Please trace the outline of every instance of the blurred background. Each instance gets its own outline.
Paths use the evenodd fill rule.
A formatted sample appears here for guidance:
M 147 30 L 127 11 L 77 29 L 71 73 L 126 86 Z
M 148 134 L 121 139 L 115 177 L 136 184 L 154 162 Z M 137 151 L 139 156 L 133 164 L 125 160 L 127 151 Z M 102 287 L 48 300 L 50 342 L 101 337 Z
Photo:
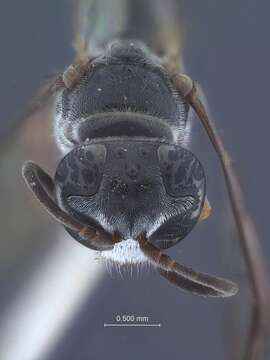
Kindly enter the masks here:
M 219 163 L 202 129 L 194 121 L 192 150 L 203 163 L 207 177 L 208 194 L 213 210 L 211 217 L 197 226 L 185 240 L 169 252 L 176 259 L 198 270 L 230 278 L 239 283 L 240 289 L 238 296 L 227 299 L 204 299 L 184 292 L 166 282 L 153 270 L 123 276 L 116 270 L 111 273 L 95 258 L 95 254 L 77 243 L 40 208 L 27 189 L 21 177 L 21 164 L 28 159 L 35 160 L 52 175 L 61 156 L 54 144 L 52 130 L 51 103 L 25 121 L 20 115 L 35 89 L 49 77 L 72 62 L 73 8 L 68 0 L 30 0 L 22 2 L 2 0 L 0 14 L 1 66 L 0 169 L 0 360 L 102 359 L 106 357 L 135 359 L 179 357 L 185 359 L 240 359 L 244 349 L 250 312 L 251 297 L 246 273 Z M 202 1 L 173 1 L 184 25 L 184 57 L 187 73 L 200 82 L 207 97 L 210 109 L 230 151 L 246 195 L 248 208 L 257 225 L 265 258 L 269 268 L 270 253 L 268 208 L 270 175 L 269 166 L 270 143 L 269 138 L 270 125 L 268 120 L 269 74 L 270 53 L 269 38 L 270 31 L 269 2 L 252 0 Z M 129 328 L 106 328 L 103 323 L 115 322 L 118 314 L 124 314 L 148 317 L 149 323 L 161 324 L 161 327 Z M 138 7 L 134 12 L 135 30 L 140 31 L 143 8 Z

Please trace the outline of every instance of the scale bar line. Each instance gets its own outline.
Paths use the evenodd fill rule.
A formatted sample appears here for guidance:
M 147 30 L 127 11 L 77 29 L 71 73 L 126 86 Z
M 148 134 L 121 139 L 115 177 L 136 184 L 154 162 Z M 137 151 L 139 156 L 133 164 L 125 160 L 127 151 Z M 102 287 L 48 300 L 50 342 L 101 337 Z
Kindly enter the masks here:
M 104 323 L 104 327 L 161 327 L 161 326 L 160 322 L 159 324 L 131 324 L 115 323 Z

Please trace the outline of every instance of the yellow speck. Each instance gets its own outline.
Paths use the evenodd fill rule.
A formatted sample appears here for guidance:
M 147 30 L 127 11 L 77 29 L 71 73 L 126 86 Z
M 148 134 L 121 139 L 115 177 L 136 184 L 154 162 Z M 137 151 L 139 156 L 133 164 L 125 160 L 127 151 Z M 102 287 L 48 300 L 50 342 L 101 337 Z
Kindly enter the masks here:
M 206 220 L 210 215 L 212 210 L 211 206 L 207 198 L 208 197 L 206 197 L 203 208 L 200 215 L 199 220 L 200 221 Z

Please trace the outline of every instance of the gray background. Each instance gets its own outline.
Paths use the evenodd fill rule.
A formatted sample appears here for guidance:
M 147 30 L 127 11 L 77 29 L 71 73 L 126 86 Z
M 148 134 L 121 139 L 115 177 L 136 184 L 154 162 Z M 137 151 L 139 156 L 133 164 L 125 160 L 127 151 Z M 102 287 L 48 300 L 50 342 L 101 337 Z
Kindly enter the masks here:
M 246 276 L 242 266 L 233 224 L 229 213 L 224 184 L 217 159 L 199 126 L 194 125 L 194 150 L 203 163 L 208 177 L 209 196 L 213 209 L 213 214 L 209 220 L 198 226 L 186 240 L 170 252 L 176 258 L 201 270 L 229 277 L 240 282 L 241 290 L 237 298 L 225 300 L 208 300 L 187 294 L 170 285 L 153 272 L 148 273 L 123 280 L 116 272 L 112 278 L 108 273 L 94 295 L 87 301 L 74 321 L 46 360 L 59 359 L 102 359 L 109 356 L 113 358 L 144 359 L 153 358 L 157 360 L 171 357 L 187 359 L 219 359 L 231 358 L 232 344 L 236 342 L 240 344 L 244 335 L 244 319 L 248 312 L 248 294 L 246 290 Z M 269 128 L 269 90 L 270 36 L 269 3 L 265 0 L 207 1 L 189 1 L 183 3 L 187 32 L 185 56 L 188 73 L 200 82 L 205 90 L 212 113 L 223 134 L 240 176 L 247 199 L 248 207 L 253 216 L 262 239 L 263 250 L 268 263 L 270 258 L 269 231 Z M 0 136 L 4 161 L 7 153 L 16 149 L 13 126 L 19 118 L 15 116 L 38 84 L 50 74 L 68 64 L 73 59 L 70 44 L 72 33 L 70 25 L 71 9 L 66 1 L 29 1 L 24 2 L 14 1 L 2 1 L 0 17 L 1 69 L 1 109 Z M 1 173 L 2 198 L 1 221 L 2 238 L 0 310 L 4 312 L 11 298 L 15 298 L 17 289 L 27 277 L 40 255 L 53 240 L 48 238 L 48 245 L 41 245 L 28 240 L 23 244 L 19 243 L 20 236 L 12 237 L 8 227 L 12 227 L 11 217 L 15 215 L 19 208 L 18 201 L 23 203 L 25 188 L 2 189 L 6 174 Z M 161 328 L 104 329 L 103 324 L 114 320 L 114 315 L 121 313 L 149 316 L 150 322 L 163 324 Z M 20 160 L 9 165 L 16 177 L 9 180 L 20 184 Z M 41 211 L 34 215 L 41 229 L 46 229 L 47 219 Z M 24 228 L 24 217 L 18 224 Z

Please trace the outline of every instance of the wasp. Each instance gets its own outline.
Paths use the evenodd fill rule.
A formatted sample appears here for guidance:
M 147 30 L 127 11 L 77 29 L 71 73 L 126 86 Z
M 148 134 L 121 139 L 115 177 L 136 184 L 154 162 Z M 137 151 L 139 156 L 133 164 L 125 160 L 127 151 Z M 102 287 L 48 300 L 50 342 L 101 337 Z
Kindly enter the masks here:
M 175 72 L 170 64 L 154 53 L 140 41 L 122 39 L 111 41 L 99 55 L 79 58 L 63 72 L 54 83 L 55 91 L 54 133 L 57 144 L 63 155 L 52 177 L 30 160 L 23 165 L 23 176 L 30 189 L 41 204 L 67 231 L 72 237 L 83 245 L 98 252 L 104 258 L 120 264 L 130 265 L 150 262 L 164 278 L 179 287 L 199 295 L 219 297 L 227 297 L 236 294 L 238 288 L 236 284 L 225 279 L 198 272 L 178 263 L 163 252 L 176 245 L 187 236 L 199 221 L 209 216 L 211 208 L 207 199 L 206 179 L 203 167 L 199 160 L 189 149 L 190 126 L 188 120 L 189 109 L 193 108 L 201 121 L 221 161 L 236 218 L 241 209 L 238 200 L 239 186 L 223 143 L 205 109 L 196 82 L 186 75 Z

